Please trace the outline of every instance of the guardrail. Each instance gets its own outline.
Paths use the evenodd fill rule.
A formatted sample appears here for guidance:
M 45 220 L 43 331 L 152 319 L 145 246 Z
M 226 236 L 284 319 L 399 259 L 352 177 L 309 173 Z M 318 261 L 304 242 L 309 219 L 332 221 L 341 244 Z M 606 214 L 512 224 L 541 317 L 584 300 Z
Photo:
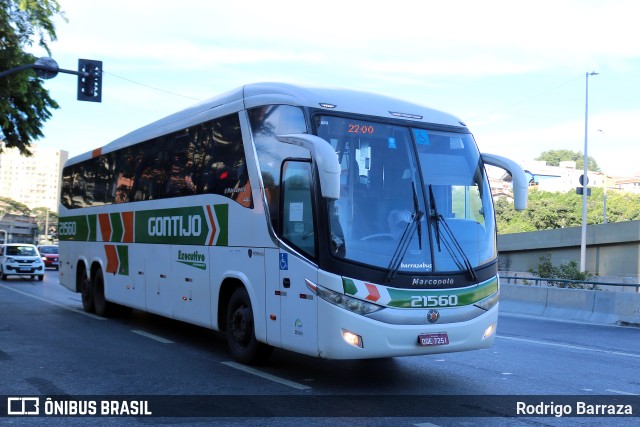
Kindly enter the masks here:
M 591 285 L 591 289 L 594 291 L 596 286 L 609 286 L 632 287 L 636 287 L 636 293 L 640 293 L 640 284 L 632 283 L 615 283 L 590 280 L 586 281 L 567 279 L 549 278 L 533 277 L 500 275 L 500 279 L 506 279 L 508 284 L 511 280 L 530 281 L 534 282 L 534 286 L 542 286 L 541 282 L 554 283 L 581 284 L 586 286 Z

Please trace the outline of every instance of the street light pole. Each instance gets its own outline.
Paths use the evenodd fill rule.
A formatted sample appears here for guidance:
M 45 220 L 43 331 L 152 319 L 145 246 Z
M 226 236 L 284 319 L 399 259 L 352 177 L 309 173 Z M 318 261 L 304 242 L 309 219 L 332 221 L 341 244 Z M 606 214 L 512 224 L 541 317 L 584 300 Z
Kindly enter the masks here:
M 607 224 L 607 176 L 605 172 L 603 172 L 603 190 L 604 194 L 603 199 L 603 224 Z M 598 129 L 598 132 L 601 132 L 604 139 L 604 132 L 602 129 Z
M 583 182 L 582 203 L 582 220 L 581 241 L 580 264 L 580 271 L 582 272 L 586 271 L 586 242 L 587 218 L 588 175 L 587 177 L 588 169 L 588 91 L 589 75 L 594 76 L 599 74 L 593 70 L 591 73 L 587 72 L 586 75 L 585 104 L 585 125 L 584 148 Z

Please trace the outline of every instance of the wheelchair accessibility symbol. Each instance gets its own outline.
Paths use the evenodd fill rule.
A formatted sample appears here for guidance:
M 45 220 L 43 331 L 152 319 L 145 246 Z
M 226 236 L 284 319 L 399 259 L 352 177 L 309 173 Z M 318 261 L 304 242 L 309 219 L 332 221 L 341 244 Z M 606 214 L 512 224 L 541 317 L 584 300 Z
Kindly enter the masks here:
M 288 254 L 286 253 L 281 253 L 280 256 L 280 260 L 279 262 L 280 266 L 280 270 L 288 270 Z

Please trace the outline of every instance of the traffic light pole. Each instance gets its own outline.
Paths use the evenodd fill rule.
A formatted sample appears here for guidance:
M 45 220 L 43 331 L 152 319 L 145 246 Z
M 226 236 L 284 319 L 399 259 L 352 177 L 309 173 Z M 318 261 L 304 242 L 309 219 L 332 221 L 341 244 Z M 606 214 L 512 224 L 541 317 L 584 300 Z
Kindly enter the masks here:
M 49 66 L 35 63 L 33 64 L 28 64 L 20 66 L 4 71 L 0 72 L 0 78 L 28 69 L 33 69 L 37 71 L 45 71 L 49 72 L 54 73 L 52 77 L 41 77 L 46 79 L 54 77 L 59 72 L 69 74 L 77 75 L 83 77 L 88 77 L 89 73 L 85 72 L 81 72 L 72 70 L 61 69 L 56 66 Z
M 0 78 L 28 69 L 34 69 L 39 78 L 48 79 L 56 77 L 58 73 L 72 74 L 78 76 L 78 90 L 77 99 L 82 101 L 101 102 L 102 70 L 102 62 L 100 61 L 81 59 L 78 60 L 78 71 L 63 69 L 59 68 L 55 60 L 51 58 L 46 57 L 38 59 L 34 64 L 26 64 L 7 70 L 0 72 Z
M 5 71 L 1 71 L 0 74 L 0 78 L 7 76 L 26 69 L 32 69 L 36 67 L 35 64 L 26 64 L 28 65 L 24 65 L 10 69 Z

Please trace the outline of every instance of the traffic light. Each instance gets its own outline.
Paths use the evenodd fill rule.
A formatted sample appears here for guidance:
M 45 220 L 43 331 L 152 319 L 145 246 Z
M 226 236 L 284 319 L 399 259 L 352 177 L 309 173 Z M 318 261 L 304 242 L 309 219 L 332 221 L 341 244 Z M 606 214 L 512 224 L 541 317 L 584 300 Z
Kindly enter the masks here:
M 78 72 L 77 99 L 80 101 L 101 102 L 102 84 L 102 61 L 82 59 L 78 59 Z

